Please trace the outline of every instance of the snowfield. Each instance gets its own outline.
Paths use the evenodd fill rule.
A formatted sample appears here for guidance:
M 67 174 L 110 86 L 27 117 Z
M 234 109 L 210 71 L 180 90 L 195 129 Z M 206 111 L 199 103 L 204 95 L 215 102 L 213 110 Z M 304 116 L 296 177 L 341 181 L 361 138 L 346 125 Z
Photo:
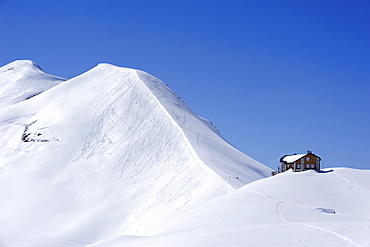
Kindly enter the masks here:
M 320 173 L 309 171 L 299 173 L 287 172 L 270 177 L 271 169 L 240 152 L 225 141 L 211 122 L 196 115 L 176 93 L 158 79 L 142 71 L 102 64 L 81 75 L 68 80 L 46 74 L 32 61 L 16 61 L 0 68 L 0 209 L 0 246 L 366 246 L 370 246 L 370 171 L 341 168 L 327 169 Z

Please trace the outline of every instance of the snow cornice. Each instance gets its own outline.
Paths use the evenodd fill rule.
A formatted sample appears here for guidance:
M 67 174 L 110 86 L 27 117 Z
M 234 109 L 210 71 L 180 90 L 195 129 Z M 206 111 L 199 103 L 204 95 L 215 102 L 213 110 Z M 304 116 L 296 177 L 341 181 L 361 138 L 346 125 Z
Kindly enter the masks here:
M 137 73 L 143 73 L 147 75 L 152 77 L 151 75 L 147 73 L 140 70 L 134 69 L 129 69 L 135 71 L 136 74 L 139 81 L 141 82 L 142 86 L 146 88 L 146 89 L 152 97 L 158 104 L 163 111 L 168 117 L 171 121 L 173 125 L 181 134 L 181 135 L 192 154 L 198 161 L 199 164 L 202 170 L 207 173 L 216 176 L 221 180 L 227 185 L 229 189 L 234 190 L 235 190 L 232 186 L 223 179 L 220 175 L 207 165 L 204 162 L 199 156 L 198 154 L 190 142 L 184 131 L 181 127 L 176 121 L 156 95 L 150 90 L 146 84 L 140 77 Z M 101 65 L 106 67 L 106 64 Z M 165 84 L 164 83 L 160 81 L 164 86 Z

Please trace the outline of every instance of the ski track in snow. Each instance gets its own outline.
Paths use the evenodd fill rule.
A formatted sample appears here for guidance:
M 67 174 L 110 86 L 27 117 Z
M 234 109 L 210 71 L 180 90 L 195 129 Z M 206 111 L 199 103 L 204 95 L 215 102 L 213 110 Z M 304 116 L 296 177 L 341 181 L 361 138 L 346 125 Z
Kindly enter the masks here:
M 285 202 L 284 201 L 281 201 L 277 202 L 275 207 L 276 211 L 277 214 L 280 219 L 283 223 L 288 223 L 288 221 L 284 219 L 282 212 L 281 214 L 280 205 Z M 259 192 L 251 190 L 245 190 L 245 192 L 248 192 L 257 194 L 261 196 L 267 200 L 272 201 L 274 202 L 275 200 L 269 198 L 263 194 Z
M 352 190 L 362 193 L 366 194 L 370 194 L 370 191 L 364 188 L 355 182 L 349 180 L 340 175 L 336 172 L 334 172 L 333 174 L 332 172 L 331 178 L 332 178 L 340 183 L 344 184 L 346 186 Z
M 298 224 L 305 226 L 322 231 L 326 232 L 335 236 L 346 241 L 350 244 L 357 247 L 367 247 L 363 245 L 357 243 L 351 239 L 344 236 L 334 231 L 321 227 L 299 222 Z
M 43 241 L 48 240 L 46 241 L 60 242 L 75 243 L 83 245 L 91 244 L 93 243 L 81 241 L 69 239 L 57 238 L 38 238 L 20 237 L 10 237 L 0 236 L 0 239 L 8 240 L 12 240 L 29 241 Z
M 264 198 L 270 201 L 275 201 L 271 199 L 266 196 L 260 192 L 251 190 L 243 190 L 246 192 L 254 193 L 259 195 Z
M 322 231 L 324 231 L 335 236 L 344 240 L 351 244 L 351 245 L 359 247 L 366 247 L 364 246 L 359 244 L 349 238 L 346 237 L 334 231 L 321 227 L 312 225 L 307 223 L 299 222 L 292 222 L 292 224 L 299 224 L 305 226 Z M 283 201 L 281 201 L 276 204 L 276 210 L 278 215 L 282 222 L 289 224 L 290 222 L 287 221 L 284 217 L 280 209 L 280 205 L 285 202 Z
M 344 236 L 334 231 L 321 227 L 312 225 L 307 223 L 299 222 L 292 222 L 292 224 L 299 224 L 305 226 L 322 231 L 324 231 L 333 235 L 346 241 L 352 245 L 358 247 L 366 247 L 363 245 L 359 244 L 351 239 Z M 280 209 L 281 204 L 285 203 L 283 202 L 285 201 L 278 201 L 280 202 L 276 203 L 276 210 L 277 214 L 282 222 L 287 224 L 291 223 L 284 218 L 283 214 Z M 270 201 L 275 201 L 271 199 L 262 194 L 262 193 L 250 190 L 246 190 L 246 192 L 249 192 L 257 194 L 261 196 Z M 346 185 L 349 181 L 352 184 L 356 184 L 357 186 L 357 183 L 353 183 L 339 175 L 337 175 L 346 181 Z
M 287 221 L 286 221 L 281 212 L 280 207 L 280 205 L 284 202 L 282 201 L 281 201 L 277 203 L 276 206 L 276 210 L 278 215 L 282 222 L 287 223 L 289 222 Z
M 152 131 L 148 127 L 155 121 L 150 117 L 153 113 L 150 108 L 146 108 L 140 105 L 142 94 L 138 90 L 137 85 L 131 80 L 131 84 L 123 86 L 120 84 L 114 89 L 106 100 L 98 106 L 95 113 L 91 131 L 87 136 L 80 154 L 76 160 L 85 157 L 88 159 L 99 153 L 118 153 L 122 145 L 126 144 L 125 153 L 118 158 L 118 161 L 111 171 L 120 170 L 120 178 L 124 175 L 129 167 L 126 165 L 130 164 L 130 167 L 135 167 L 129 176 L 131 178 L 151 169 L 151 164 L 164 159 L 165 152 L 151 152 L 158 147 L 154 143 L 147 140 L 162 140 L 167 139 L 166 130 L 167 126 L 158 126 L 158 131 Z M 114 109 L 119 108 L 122 98 L 129 99 L 126 113 L 118 117 Z M 160 143 L 164 150 L 172 150 L 168 143 Z M 125 126 L 126 132 L 119 131 L 119 126 Z M 144 120 L 145 121 L 128 121 L 133 118 Z M 149 93 L 145 93 L 144 98 L 150 97 Z M 167 157 L 168 162 L 171 157 Z M 168 152 L 173 155 L 174 153 Z
M 125 114 L 118 119 L 115 111 L 118 107 L 117 108 L 118 103 L 122 100 L 121 96 L 126 94 L 130 91 L 135 91 L 136 87 L 131 84 L 126 87 L 122 87 L 120 84 L 115 88 L 114 88 L 108 97 L 96 107 L 97 109 L 93 116 L 93 121 L 92 128 L 90 132 L 87 136 L 84 144 L 80 154 L 75 160 L 77 160 L 82 157 L 86 156 L 87 159 L 93 156 L 107 141 L 111 141 L 110 136 L 118 135 L 119 139 L 126 140 L 133 136 L 126 136 L 123 134 L 120 135 L 115 128 L 115 126 L 121 126 L 125 124 L 130 115 L 130 110 L 133 103 L 131 102 L 135 100 L 135 94 L 131 92 L 132 98 L 129 107 L 127 107 L 128 111 L 127 114 Z M 106 129 L 108 125 L 110 128 Z M 115 147 L 118 149 L 119 145 Z M 130 126 L 129 129 L 133 127 Z

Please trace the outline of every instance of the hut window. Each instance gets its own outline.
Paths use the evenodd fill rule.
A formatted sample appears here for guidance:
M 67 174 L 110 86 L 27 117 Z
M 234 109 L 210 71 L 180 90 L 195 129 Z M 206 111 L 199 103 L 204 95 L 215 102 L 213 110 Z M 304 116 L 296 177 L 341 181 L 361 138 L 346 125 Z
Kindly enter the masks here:
M 308 164 L 306 164 L 306 168 L 310 168 L 310 165 Z
M 314 164 L 311 164 L 311 168 L 314 168 Z
M 310 157 L 306 157 L 306 161 L 309 161 L 310 159 Z
M 300 164 L 297 164 L 297 168 L 300 168 Z

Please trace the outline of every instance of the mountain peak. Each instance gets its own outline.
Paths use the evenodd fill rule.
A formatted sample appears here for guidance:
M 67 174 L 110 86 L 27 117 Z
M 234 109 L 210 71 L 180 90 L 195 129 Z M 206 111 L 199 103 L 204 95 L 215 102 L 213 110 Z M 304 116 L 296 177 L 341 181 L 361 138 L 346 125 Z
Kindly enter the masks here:
M 30 60 L 16 60 L 0 68 L 0 108 L 18 103 L 34 96 L 41 93 L 50 88 L 66 80 L 66 79 L 50 75 L 45 73 L 41 68 L 41 67 L 34 62 Z
M 1 72 L 12 71 L 16 71 L 25 72 L 28 70 L 33 71 L 37 71 L 44 72 L 40 66 L 31 60 L 16 60 L 8 64 L 3 67 L 6 70 L 2 70 Z
M 190 108 L 169 86 L 159 79 L 150 74 L 140 70 L 121 67 L 105 63 L 101 63 L 86 73 L 80 76 L 93 77 L 102 76 L 106 77 L 103 81 L 112 81 L 111 83 L 119 85 L 120 91 L 124 87 L 129 87 L 141 88 L 147 95 L 142 102 L 137 102 L 143 105 L 148 104 L 147 100 L 152 99 L 158 104 L 165 114 L 172 122 L 174 126 L 183 136 L 193 154 L 199 158 L 200 163 L 207 172 L 214 173 L 223 179 L 226 184 L 234 189 L 239 188 L 253 181 L 270 175 L 270 168 L 266 167 L 262 164 L 237 150 L 222 138 L 220 134 L 209 121 L 199 116 L 194 112 Z

